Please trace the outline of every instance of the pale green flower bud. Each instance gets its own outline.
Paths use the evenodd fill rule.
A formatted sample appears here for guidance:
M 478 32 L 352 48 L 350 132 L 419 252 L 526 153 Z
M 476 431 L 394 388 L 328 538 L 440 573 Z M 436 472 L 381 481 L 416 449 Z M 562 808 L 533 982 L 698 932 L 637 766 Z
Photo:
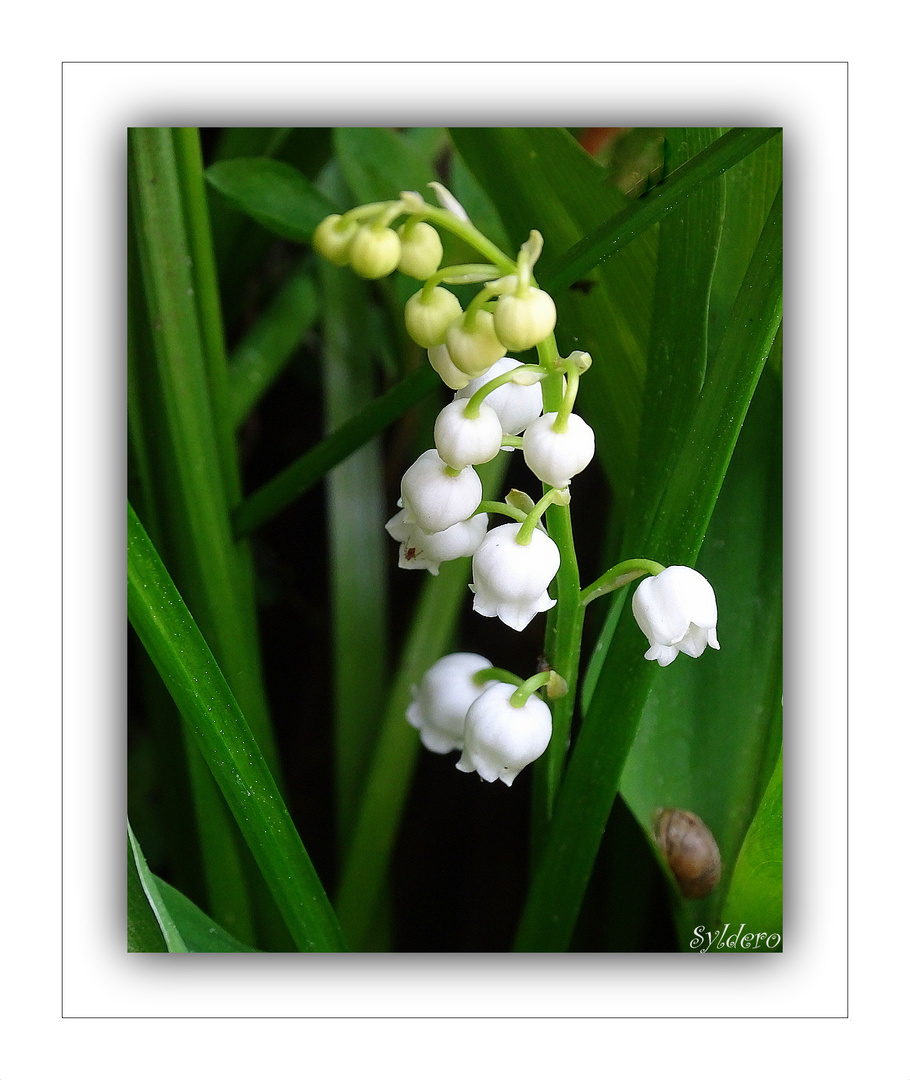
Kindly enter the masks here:
M 497 337 L 510 350 L 521 351 L 537 345 L 546 339 L 555 327 L 557 314 L 555 305 L 549 294 L 535 287 L 529 287 L 525 293 L 505 294 L 497 301 L 493 317 Z
M 330 262 L 338 266 L 346 265 L 348 261 L 348 253 L 352 239 L 359 229 L 358 224 L 337 214 L 332 214 L 321 221 L 314 231 L 312 239 L 312 246 L 315 251 Z
M 495 363 L 505 355 L 506 349 L 497 336 L 494 327 L 493 316 L 484 309 L 475 313 L 470 327 L 466 326 L 467 313 L 459 317 L 449 326 L 445 341 L 451 359 L 455 366 L 471 378 L 475 378 L 483 374 Z
M 465 374 L 453 364 L 447 350 L 446 346 L 442 344 L 428 349 L 428 359 L 431 366 L 450 389 L 460 390 L 469 384 L 469 376 Z
M 389 228 L 366 225 L 359 228 L 351 241 L 348 251 L 348 259 L 353 270 L 362 277 L 369 279 L 378 279 L 386 276 L 396 269 L 401 255 L 401 242 L 396 232 Z
M 405 305 L 404 312 L 405 325 L 409 335 L 418 345 L 428 349 L 444 343 L 449 326 L 463 311 L 456 296 L 448 290 L 440 287 L 434 287 L 427 296 L 422 289 L 409 298 Z
M 419 280 L 425 280 L 437 271 L 443 256 L 443 245 L 438 233 L 429 223 L 422 221 L 412 221 L 401 225 L 397 231 L 401 241 L 401 256 L 397 269 L 402 273 Z

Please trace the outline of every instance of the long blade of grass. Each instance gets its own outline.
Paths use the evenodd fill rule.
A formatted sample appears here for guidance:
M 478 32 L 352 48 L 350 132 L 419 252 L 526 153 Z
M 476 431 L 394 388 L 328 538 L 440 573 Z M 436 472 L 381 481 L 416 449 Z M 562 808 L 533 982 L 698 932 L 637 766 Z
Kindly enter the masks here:
M 558 291 L 579 280 L 600 263 L 628 244 L 675 209 L 705 183 L 716 178 L 779 133 L 780 128 L 737 128 L 731 130 L 680 167 L 648 193 L 628 204 L 625 208 L 575 244 L 558 261 L 541 280 L 542 285 L 551 291 Z
M 597 682 L 557 800 L 553 822 L 533 878 L 514 947 L 519 951 L 564 951 L 568 945 L 602 835 L 653 679 L 655 664 L 642 661 L 642 637 L 628 609 L 623 610 L 607 658 Z M 695 408 L 685 451 L 665 492 L 648 535 L 645 551 L 663 561 L 694 565 L 751 397 L 781 321 L 782 271 L 781 236 L 782 198 L 778 192 L 729 320 L 728 326 Z
M 157 881 L 149 869 L 143 852 L 128 821 L 127 825 L 128 841 L 128 851 L 131 867 L 135 872 L 150 910 L 153 915 L 168 952 L 185 952 L 189 951 L 158 887 Z M 148 950 L 135 948 L 135 941 L 130 951 L 161 951 L 156 948 Z M 130 910 L 135 911 L 138 906 L 130 895 Z
M 429 365 L 425 365 L 404 378 L 387 392 L 377 398 L 262 487 L 250 495 L 238 508 L 234 516 L 234 528 L 238 536 L 247 535 L 271 519 L 317 483 L 334 467 L 382 431 L 414 405 L 439 389 L 439 377 Z
M 300 951 L 343 952 L 345 947 L 338 923 L 270 771 L 235 696 L 131 505 L 128 509 L 128 606 L 130 621 L 167 686 L 243 834 L 295 942 Z
M 336 911 L 352 950 L 364 950 L 370 947 L 371 929 L 386 879 L 397 832 L 413 774 L 419 742 L 416 730 L 404 719 L 412 689 L 436 660 L 443 656 L 450 645 L 466 593 L 472 565 L 468 558 L 441 564 L 439 575 L 426 580 L 407 636 L 395 680 L 388 697 L 381 728 L 358 810 L 354 832 L 343 867 L 336 899 Z M 496 493 L 506 469 L 505 454 L 478 469 L 487 493 Z

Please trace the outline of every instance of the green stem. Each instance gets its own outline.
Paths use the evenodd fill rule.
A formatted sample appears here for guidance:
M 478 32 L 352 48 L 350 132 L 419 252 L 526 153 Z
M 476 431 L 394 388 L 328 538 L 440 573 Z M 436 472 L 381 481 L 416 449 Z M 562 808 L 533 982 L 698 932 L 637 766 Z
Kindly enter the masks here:
M 488 381 L 475 392 L 470 399 L 464 413 L 466 417 L 474 419 L 479 415 L 479 407 L 486 397 L 501 387 L 514 382 L 520 382 L 520 376 L 517 380 L 515 376 L 529 373 L 537 376 L 536 381 L 541 381 L 546 377 L 546 373 L 542 371 L 540 365 L 532 364 L 523 364 Z
M 518 688 L 511 696 L 509 700 L 512 706 L 518 708 L 524 707 L 532 693 L 549 682 L 552 673 L 548 670 L 536 674 L 527 680 L 520 683 Z
M 514 685 L 520 688 L 523 684 L 523 680 L 513 673 L 505 669 L 496 667 L 492 667 L 478 672 L 473 676 L 473 680 L 477 685 L 481 685 L 486 682 L 495 681 L 502 682 Z
M 516 543 L 525 546 L 531 543 L 534 531 L 544 512 L 554 501 L 560 498 L 562 494 L 560 489 L 550 488 L 538 502 L 533 509 L 525 518 L 519 531 L 516 536 Z
M 494 501 L 490 500 L 482 500 L 474 514 L 483 513 L 498 514 L 510 517 L 522 524 L 526 519 L 528 515 L 523 511 L 505 502 Z
M 581 604 L 585 606 L 595 599 L 608 594 L 645 575 L 658 575 L 666 569 L 662 564 L 647 559 L 634 559 L 621 562 L 609 570 L 581 592 Z

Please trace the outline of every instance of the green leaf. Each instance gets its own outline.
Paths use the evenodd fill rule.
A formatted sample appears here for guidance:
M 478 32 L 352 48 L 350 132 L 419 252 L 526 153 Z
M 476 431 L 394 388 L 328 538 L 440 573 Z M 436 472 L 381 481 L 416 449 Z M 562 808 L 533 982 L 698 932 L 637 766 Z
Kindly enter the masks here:
M 772 951 L 782 951 L 783 918 L 782 793 L 782 756 L 780 756 L 737 859 L 729 892 L 718 921 L 719 926 L 730 925 L 732 935 L 741 926 L 745 926 L 744 933 L 779 935 L 776 948 L 772 946 Z M 759 946 L 739 940 L 737 951 L 755 951 Z
M 645 663 L 640 632 L 628 608 L 622 611 L 597 681 L 557 800 L 553 822 L 531 886 L 515 945 L 520 951 L 561 951 L 567 947 L 620 777 L 656 673 L 654 663 Z M 717 353 L 691 415 L 688 437 L 643 542 L 623 557 L 654 557 L 665 564 L 695 565 L 731 455 L 756 384 L 780 324 L 782 263 L 781 197 L 779 192 L 761 235 Z
M 256 952 L 257 951 L 239 941 L 213 920 L 181 892 L 157 876 L 152 875 L 160 897 L 189 952 L 204 953 Z
M 336 128 L 333 134 L 334 147 L 343 179 L 359 204 L 396 199 L 402 190 L 413 190 L 428 197 L 427 184 L 436 178 L 431 163 L 432 149 L 389 128 Z
M 158 887 L 157 879 L 150 872 L 141 848 L 128 822 L 128 951 L 154 951 L 183 952 L 189 951 Z
M 141 524 L 130 505 L 128 516 L 128 608 L 130 621 L 169 690 L 243 834 L 298 948 L 302 951 L 343 951 L 345 946 L 333 912 L 261 752 L 229 686 Z
M 720 653 L 703 655 L 697 662 L 682 656 L 659 675 L 643 711 L 638 732 L 623 773 L 621 792 L 646 831 L 656 807 L 676 807 L 697 813 L 714 833 L 726 870 L 716 891 L 704 899 L 683 901 L 678 917 L 681 945 L 692 939 L 692 927 L 698 923 L 714 926 L 739 849 L 780 749 L 780 724 L 782 627 L 782 524 L 781 397 L 779 379 L 767 368 L 755 395 L 724 482 L 697 566 L 711 583 L 718 598 Z
M 335 210 L 333 204 L 294 167 L 284 162 L 264 157 L 234 158 L 216 162 L 206 170 L 206 180 L 228 201 L 270 231 L 283 238 L 307 244 L 320 221 Z

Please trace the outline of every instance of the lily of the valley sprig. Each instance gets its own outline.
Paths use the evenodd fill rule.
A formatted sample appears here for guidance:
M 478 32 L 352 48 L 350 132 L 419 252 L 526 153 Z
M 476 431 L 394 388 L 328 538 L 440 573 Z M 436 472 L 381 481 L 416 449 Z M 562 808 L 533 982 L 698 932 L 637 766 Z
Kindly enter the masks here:
M 718 649 L 716 600 L 710 584 L 693 569 L 636 558 L 624 561 L 583 589 L 560 569 L 577 565 L 568 524 L 572 481 L 595 458 L 595 432 L 574 410 L 583 375 L 593 361 L 583 350 L 561 358 L 556 343 L 557 308 L 532 273 L 545 243 L 535 229 L 512 260 L 476 228 L 450 192 L 434 182 L 440 207 L 430 205 L 416 192 L 402 192 L 397 200 L 366 205 L 326 218 L 314 231 L 313 246 L 323 257 L 372 281 L 397 271 L 423 283 L 404 305 L 405 329 L 454 396 L 436 418 L 433 442 L 402 476 L 398 511 L 385 527 L 399 545 L 399 567 L 437 572 L 443 561 L 472 557 L 471 603 L 478 616 L 497 618 L 513 632 L 523 632 L 537 616 L 567 602 L 579 624 L 572 638 L 580 642 L 580 624 L 588 603 L 642 576 L 631 610 L 650 645 L 644 657 L 666 667 L 681 652 L 697 658 L 707 646 Z M 578 679 L 578 649 L 561 658 L 564 670 L 543 672 L 524 680 L 475 654 L 457 653 L 441 658 L 414 688 L 406 719 L 419 731 L 424 747 L 438 754 L 461 750 L 457 769 L 511 785 L 520 771 L 547 751 L 553 728 L 548 702 L 569 696 L 570 709 Z M 514 490 L 501 501 L 485 499 L 475 466 L 516 450 L 543 487 L 539 499 Z M 479 261 L 445 266 L 441 228 L 473 247 Z M 477 285 L 477 291 L 465 307 L 447 285 Z M 566 515 L 552 537 L 546 529 L 550 513 Z M 506 354 L 536 350 L 537 362 L 516 359 Z M 490 528 L 493 514 L 512 519 Z

